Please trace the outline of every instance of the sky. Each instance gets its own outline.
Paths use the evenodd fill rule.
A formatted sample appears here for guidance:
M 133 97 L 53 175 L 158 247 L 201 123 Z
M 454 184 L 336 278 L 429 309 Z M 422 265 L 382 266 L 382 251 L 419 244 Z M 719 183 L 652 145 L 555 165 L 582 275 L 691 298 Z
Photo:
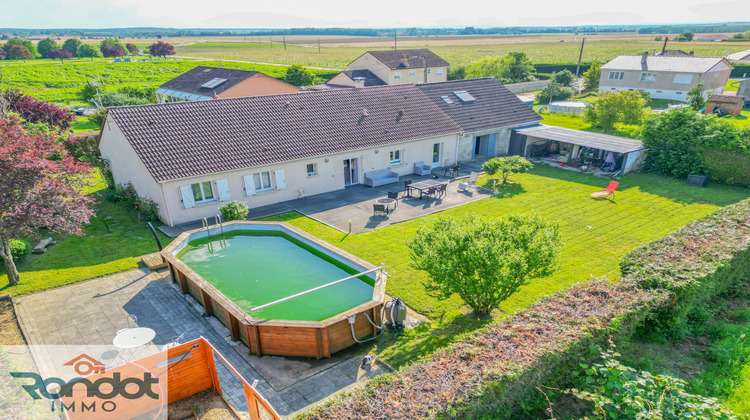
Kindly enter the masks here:
M 293 0 L 267 1 L 233 0 L 0 0 L 0 28 L 99 28 L 148 26 L 186 28 L 281 28 L 304 27 L 349 27 L 372 28 L 395 27 L 444 27 L 623 25 L 638 24 L 701 23 L 750 20 L 750 0 L 630 0 L 626 1 L 594 0 L 563 1 L 559 0 L 506 1 L 490 0 L 464 0 L 458 1 L 432 0 L 379 0 L 375 2 L 343 0 Z

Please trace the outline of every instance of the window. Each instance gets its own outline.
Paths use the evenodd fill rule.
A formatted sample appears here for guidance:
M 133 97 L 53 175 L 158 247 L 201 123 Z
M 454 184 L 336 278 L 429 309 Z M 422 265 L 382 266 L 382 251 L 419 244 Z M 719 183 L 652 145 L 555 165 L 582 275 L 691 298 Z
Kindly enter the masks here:
M 307 175 L 308 176 L 312 176 L 317 175 L 317 163 L 311 163 L 306 165 Z
M 437 68 L 436 70 L 436 74 L 439 75 L 443 75 L 444 69 L 442 68 Z
M 441 98 L 446 104 L 450 105 L 454 103 L 448 96 L 441 96 Z
M 429 74 L 431 74 L 431 70 L 433 69 L 429 68 L 427 70 L 428 75 Z
M 692 82 L 692 75 L 690 74 L 676 74 L 674 77 L 673 83 L 678 84 L 691 84 Z
M 390 164 L 391 166 L 400 165 L 401 163 L 401 150 L 393 150 L 391 151 L 390 152 Z
M 410 70 L 409 73 L 409 77 L 416 77 L 416 70 Z
M 642 73 L 640 79 L 641 82 L 655 82 L 657 77 L 657 74 L 655 73 Z
M 393 77 L 396 81 L 397 80 L 401 79 L 401 73 L 400 71 L 396 71 L 393 73 Z
M 208 181 L 204 182 L 191 184 L 191 188 L 193 195 L 195 203 L 199 203 L 214 200 L 214 196 L 211 184 L 211 182 Z
M 624 72 L 618 71 L 610 71 L 608 77 L 609 80 L 623 80 L 624 76 Z
M 468 102 L 474 102 L 475 98 L 470 94 L 466 91 L 456 91 L 458 92 L 453 92 L 461 101 L 465 103 Z
M 256 191 L 260 191 L 267 190 L 271 189 L 271 183 L 270 172 L 264 171 L 265 172 L 254 173 L 253 176 L 254 186 Z

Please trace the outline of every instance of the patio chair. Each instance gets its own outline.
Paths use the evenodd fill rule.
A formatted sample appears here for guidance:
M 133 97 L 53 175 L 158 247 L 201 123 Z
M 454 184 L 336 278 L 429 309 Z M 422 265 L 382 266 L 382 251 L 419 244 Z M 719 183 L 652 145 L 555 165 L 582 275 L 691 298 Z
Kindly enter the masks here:
M 170 343 L 168 343 L 164 346 L 162 350 L 164 350 L 176 347 L 180 345 L 182 340 L 184 336 L 184 332 L 178 336 L 173 337 Z
M 447 192 L 447 184 L 441 184 L 441 185 L 437 187 L 436 195 L 441 197 L 445 196 Z
M 132 328 L 136 328 L 138 327 L 137 320 L 137 316 L 132 314 L 129 314 L 127 319 L 128 321 L 128 326 L 129 327 L 118 330 L 116 334 L 120 334 L 120 333 Z
M 428 198 L 431 196 L 436 196 L 437 191 L 437 187 L 433 187 L 429 188 L 426 194 Z
M 388 212 L 385 205 L 379 204 L 373 204 L 373 212 L 374 210 L 373 216 L 382 215 L 388 216 Z
M 416 161 L 418 162 L 414 162 L 414 174 L 417 175 L 421 176 L 430 175 L 432 171 L 432 167 L 429 165 L 425 165 L 423 161 Z
M 298 199 L 306 199 L 309 197 L 303 188 L 300 189 L 298 189 Z
M 460 167 L 459 165 L 455 165 L 451 167 L 446 167 L 444 171 L 444 177 L 456 177 L 458 174 Z
M 589 196 L 592 198 L 604 198 L 610 195 L 612 195 L 613 199 L 615 198 L 614 194 L 619 184 L 618 182 L 612 181 L 610 183 L 604 190 L 592 193 Z
M 478 179 L 479 174 L 480 173 L 472 171 L 470 175 L 468 180 L 465 182 L 459 183 L 458 190 L 459 191 L 467 191 L 471 188 L 476 190 L 477 186 L 476 185 L 477 178 Z
M 394 209 L 398 206 L 398 192 L 388 192 L 387 197 L 396 200 L 395 204 Z

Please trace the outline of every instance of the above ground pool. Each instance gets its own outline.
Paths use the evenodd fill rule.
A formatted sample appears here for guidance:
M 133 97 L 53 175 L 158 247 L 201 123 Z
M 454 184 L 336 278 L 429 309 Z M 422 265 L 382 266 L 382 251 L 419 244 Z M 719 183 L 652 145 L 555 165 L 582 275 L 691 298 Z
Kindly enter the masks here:
M 252 354 L 319 357 L 328 357 L 335 352 L 376 334 L 384 298 L 385 274 L 372 265 L 285 223 L 243 221 L 226 223 L 183 233 L 162 251 L 174 281 L 178 282 L 183 292 L 191 295 L 202 304 L 207 315 L 213 315 L 229 328 L 232 338 L 246 343 Z M 333 285 L 324 286 L 341 279 L 347 279 Z

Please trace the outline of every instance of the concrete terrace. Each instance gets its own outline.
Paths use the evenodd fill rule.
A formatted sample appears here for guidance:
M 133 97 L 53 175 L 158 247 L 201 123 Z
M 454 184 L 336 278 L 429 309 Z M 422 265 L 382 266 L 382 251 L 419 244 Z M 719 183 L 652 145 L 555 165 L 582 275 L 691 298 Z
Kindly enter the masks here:
M 351 234 L 359 233 L 432 214 L 491 196 L 493 191 L 479 188 L 464 192 L 457 191 L 459 183 L 467 179 L 471 171 L 480 172 L 483 159 L 462 163 L 458 178 L 445 178 L 445 168 L 435 168 L 432 173 L 440 180 L 448 182 L 446 195 L 439 198 L 424 198 L 420 200 L 418 194 L 411 198 L 404 196 L 404 181 L 411 180 L 415 182 L 428 179 L 430 176 L 402 175 L 400 182 L 373 188 L 365 185 L 358 184 L 339 190 L 266 206 L 250 209 L 248 220 L 258 219 L 292 211 L 297 212 L 343 232 L 349 232 L 349 221 L 351 221 Z M 398 207 L 387 216 L 373 216 L 373 205 L 377 199 L 386 197 L 389 192 L 399 192 Z M 166 225 L 158 228 L 169 236 L 174 238 L 184 231 L 201 228 L 201 220 L 170 227 Z
M 183 295 L 166 272 L 152 272 L 146 269 L 136 269 L 15 299 L 18 320 L 29 345 L 46 345 L 107 346 L 109 350 L 97 356 L 107 365 L 113 365 L 123 358 L 131 360 L 141 357 L 127 350 L 117 350 L 111 343 L 118 330 L 129 327 L 128 314 L 136 315 L 138 326 L 152 328 L 156 333 L 154 340 L 143 349 L 153 353 L 161 349 L 175 337 L 184 334 L 181 342 L 186 342 L 202 336 L 218 349 L 229 362 L 249 383 L 258 380 L 257 390 L 272 404 L 279 414 L 286 417 L 325 399 L 343 389 L 347 389 L 383 373 L 379 366 L 360 367 L 363 349 L 356 346 L 341 352 L 328 359 L 291 358 L 267 356 L 261 357 L 251 356 L 243 343 L 231 341 L 229 330 L 215 318 L 203 316 L 202 306 L 189 295 Z M 221 363 L 217 362 L 222 394 L 237 411 L 247 413 L 243 387 L 233 374 Z M 33 356 L 40 369 L 53 358 L 43 346 L 34 347 Z

